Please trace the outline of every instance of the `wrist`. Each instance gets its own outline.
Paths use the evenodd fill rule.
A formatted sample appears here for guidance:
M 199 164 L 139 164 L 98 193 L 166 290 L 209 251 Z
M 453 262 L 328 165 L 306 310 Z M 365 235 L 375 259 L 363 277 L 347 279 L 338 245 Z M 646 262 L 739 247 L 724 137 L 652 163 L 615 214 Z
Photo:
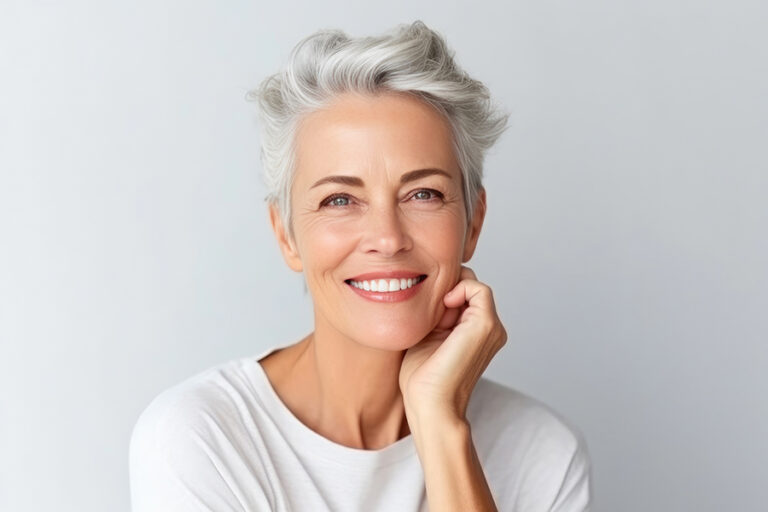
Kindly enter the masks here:
M 460 436 L 469 433 L 470 425 L 466 418 L 462 417 L 447 409 L 441 408 L 422 408 L 417 410 L 406 408 L 406 415 L 410 430 L 414 436 L 415 442 L 423 444 L 422 439 L 426 440 L 439 439 L 447 436 L 452 437 Z

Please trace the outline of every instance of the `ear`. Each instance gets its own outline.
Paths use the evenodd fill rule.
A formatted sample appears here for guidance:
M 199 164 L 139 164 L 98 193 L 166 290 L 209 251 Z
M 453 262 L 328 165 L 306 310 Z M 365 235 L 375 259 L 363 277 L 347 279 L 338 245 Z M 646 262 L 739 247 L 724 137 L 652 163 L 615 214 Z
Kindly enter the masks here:
M 479 190 L 472 221 L 465 238 L 464 250 L 462 259 L 462 263 L 468 262 L 471 258 L 475 250 L 484 219 L 487 207 L 486 202 L 486 192 L 483 186 Z
M 269 204 L 269 219 L 280 249 L 287 264 L 291 269 L 297 272 L 302 272 L 303 266 L 294 242 L 288 234 L 283 223 L 277 207 L 273 204 Z

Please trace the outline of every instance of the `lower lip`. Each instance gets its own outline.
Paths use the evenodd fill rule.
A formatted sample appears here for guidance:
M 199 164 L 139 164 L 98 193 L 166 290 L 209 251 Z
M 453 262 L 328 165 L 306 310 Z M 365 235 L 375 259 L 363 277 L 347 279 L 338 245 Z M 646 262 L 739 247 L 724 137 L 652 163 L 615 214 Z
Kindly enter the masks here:
M 350 288 L 359 295 L 364 298 L 376 302 L 398 302 L 406 300 L 414 296 L 419 291 L 422 284 L 427 279 L 426 277 L 411 287 L 393 292 L 383 292 L 367 291 L 363 289 L 354 287 L 353 285 L 344 283 Z

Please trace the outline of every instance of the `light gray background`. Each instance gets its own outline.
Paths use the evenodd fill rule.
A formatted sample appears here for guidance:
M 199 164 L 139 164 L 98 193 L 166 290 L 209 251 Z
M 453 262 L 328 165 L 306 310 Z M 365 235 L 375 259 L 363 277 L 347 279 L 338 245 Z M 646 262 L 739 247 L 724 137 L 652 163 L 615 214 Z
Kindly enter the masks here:
M 512 112 L 511 127 L 486 159 L 489 213 L 472 267 L 492 287 L 510 339 L 485 374 L 537 397 L 568 417 L 585 432 L 592 456 L 596 511 L 748 511 L 766 507 L 768 316 L 767 50 L 765 2 L 627 1 L 389 2 L 52 2 L 2 1 L 0 8 L 0 509 L 4 511 L 126 511 L 129 507 L 127 455 L 130 430 L 141 411 L 158 392 L 213 365 L 299 338 L 311 330 L 311 311 L 299 277 L 284 265 L 268 225 L 260 176 L 255 106 L 243 100 L 247 90 L 283 65 L 293 44 L 318 28 L 341 28 L 353 35 L 376 33 L 419 18 L 446 36 L 461 66 L 488 85 L 497 100 Z

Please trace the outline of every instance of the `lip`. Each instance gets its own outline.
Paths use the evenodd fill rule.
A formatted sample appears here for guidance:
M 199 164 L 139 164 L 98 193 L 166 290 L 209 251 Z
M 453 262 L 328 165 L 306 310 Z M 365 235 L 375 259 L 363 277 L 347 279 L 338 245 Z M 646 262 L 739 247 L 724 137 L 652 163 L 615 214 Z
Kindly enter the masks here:
M 346 285 L 354 292 L 365 299 L 375 302 L 384 303 L 400 302 L 409 299 L 420 291 L 422 283 L 429 277 L 425 274 L 416 274 L 415 277 L 423 276 L 425 277 L 412 287 L 392 292 L 381 292 L 367 291 L 363 289 L 357 288 L 349 283 L 349 280 L 345 281 Z M 377 274 L 366 274 L 376 277 L 383 276 L 382 272 Z M 393 279 L 398 276 L 392 276 Z M 356 281 L 359 279 L 353 279 Z
M 406 279 L 411 278 L 416 278 L 426 274 L 423 273 L 405 270 L 395 270 L 393 271 L 385 271 L 371 272 L 348 278 L 347 280 L 362 281 L 376 279 L 380 279 L 395 278 L 399 279 L 404 278 Z

